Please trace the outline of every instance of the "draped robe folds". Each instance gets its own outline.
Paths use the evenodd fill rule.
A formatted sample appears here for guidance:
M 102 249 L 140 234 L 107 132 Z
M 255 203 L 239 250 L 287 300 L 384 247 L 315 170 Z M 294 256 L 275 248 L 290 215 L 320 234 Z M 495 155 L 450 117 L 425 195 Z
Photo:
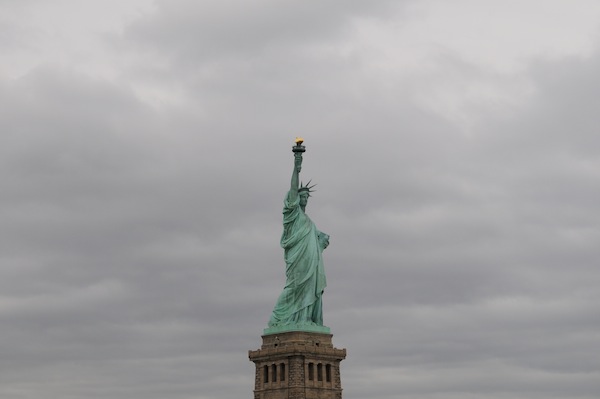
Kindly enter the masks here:
M 281 239 L 281 245 L 284 250 L 284 256 L 286 264 L 286 284 L 275 306 L 269 322 L 269 327 L 288 325 L 323 325 L 322 304 L 322 296 L 326 283 L 322 254 L 323 248 L 318 241 L 320 233 L 315 225 L 300 207 L 298 194 L 293 202 L 289 191 L 284 202 L 283 217 L 283 231 Z

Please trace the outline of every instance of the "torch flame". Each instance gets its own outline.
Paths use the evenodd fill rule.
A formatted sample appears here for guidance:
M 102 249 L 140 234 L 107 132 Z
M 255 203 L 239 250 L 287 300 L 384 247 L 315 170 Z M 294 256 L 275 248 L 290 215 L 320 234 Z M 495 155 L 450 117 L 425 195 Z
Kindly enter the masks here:
M 300 137 L 296 137 L 295 142 L 297 145 L 301 145 L 304 141 L 304 139 Z

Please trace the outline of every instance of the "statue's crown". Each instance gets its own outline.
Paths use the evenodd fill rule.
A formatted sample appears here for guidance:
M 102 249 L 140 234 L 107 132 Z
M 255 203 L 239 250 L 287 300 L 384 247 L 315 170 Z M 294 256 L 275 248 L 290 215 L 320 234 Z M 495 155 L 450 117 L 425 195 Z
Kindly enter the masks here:
M 310 185 L 310 184 L 312 180 L 308 180 L 310 181 L 305 185 L 301 182 L 299 189 L 298 187 L 298 193 L 307 191 L 309 194 L 310 197 L 310 193 L 316 191 L 311 189 L 317 185 L 315 184 L 311 186 Z

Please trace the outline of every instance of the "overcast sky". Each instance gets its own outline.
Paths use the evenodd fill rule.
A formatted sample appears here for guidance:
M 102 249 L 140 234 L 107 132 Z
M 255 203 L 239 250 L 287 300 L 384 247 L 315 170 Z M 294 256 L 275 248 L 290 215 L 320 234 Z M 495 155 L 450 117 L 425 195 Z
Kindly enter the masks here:
M 349 352 L 341 373 L 344 399 L 598 399 L 600 383 L 600 3 L 596 0 L 406 0 L 402 1 L 170 0 L 0 0 L 0 399 L 251 399 L 255 372 L 247 351 L 260 348 L 262 332 L 286 278 L 280 242 L 283 198 L 289 186 L 293 162 L 291 147 L 296 136 L 304 136 L 307 150 L 301 177 L 319 184 L 306 209 L 319 228 L 332 237 L 324 256 L 328 282 L 324 298 L 324 323 L 332 329 L 334 345 Z

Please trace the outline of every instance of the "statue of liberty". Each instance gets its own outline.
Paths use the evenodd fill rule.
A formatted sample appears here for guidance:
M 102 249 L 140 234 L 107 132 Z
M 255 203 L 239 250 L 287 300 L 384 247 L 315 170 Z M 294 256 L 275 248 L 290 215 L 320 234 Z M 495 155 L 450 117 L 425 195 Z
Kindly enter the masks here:
M 307 203 L 314 186 L 310 186 L 310 181 L 305 185 L 299 182 L 299 176 L 301 169 L 305 147 L 301 145 L 303 140 L 298 138 L 293 148 L 294 156 L 294 166 L 292 174 L 290 189 L 285 197 L 283 211 L 283 231 L 281 240 L 286 266 L 286 284 L 276 303 L 268 324 L 269 328 L 265 329 L 265 334 L 295 330 L 329 332 L 329 328 L 323 325 L 322 297 L 326 282 L 322 253 L 329 244 L 329 236 L 319 231 L 305 212 Z

